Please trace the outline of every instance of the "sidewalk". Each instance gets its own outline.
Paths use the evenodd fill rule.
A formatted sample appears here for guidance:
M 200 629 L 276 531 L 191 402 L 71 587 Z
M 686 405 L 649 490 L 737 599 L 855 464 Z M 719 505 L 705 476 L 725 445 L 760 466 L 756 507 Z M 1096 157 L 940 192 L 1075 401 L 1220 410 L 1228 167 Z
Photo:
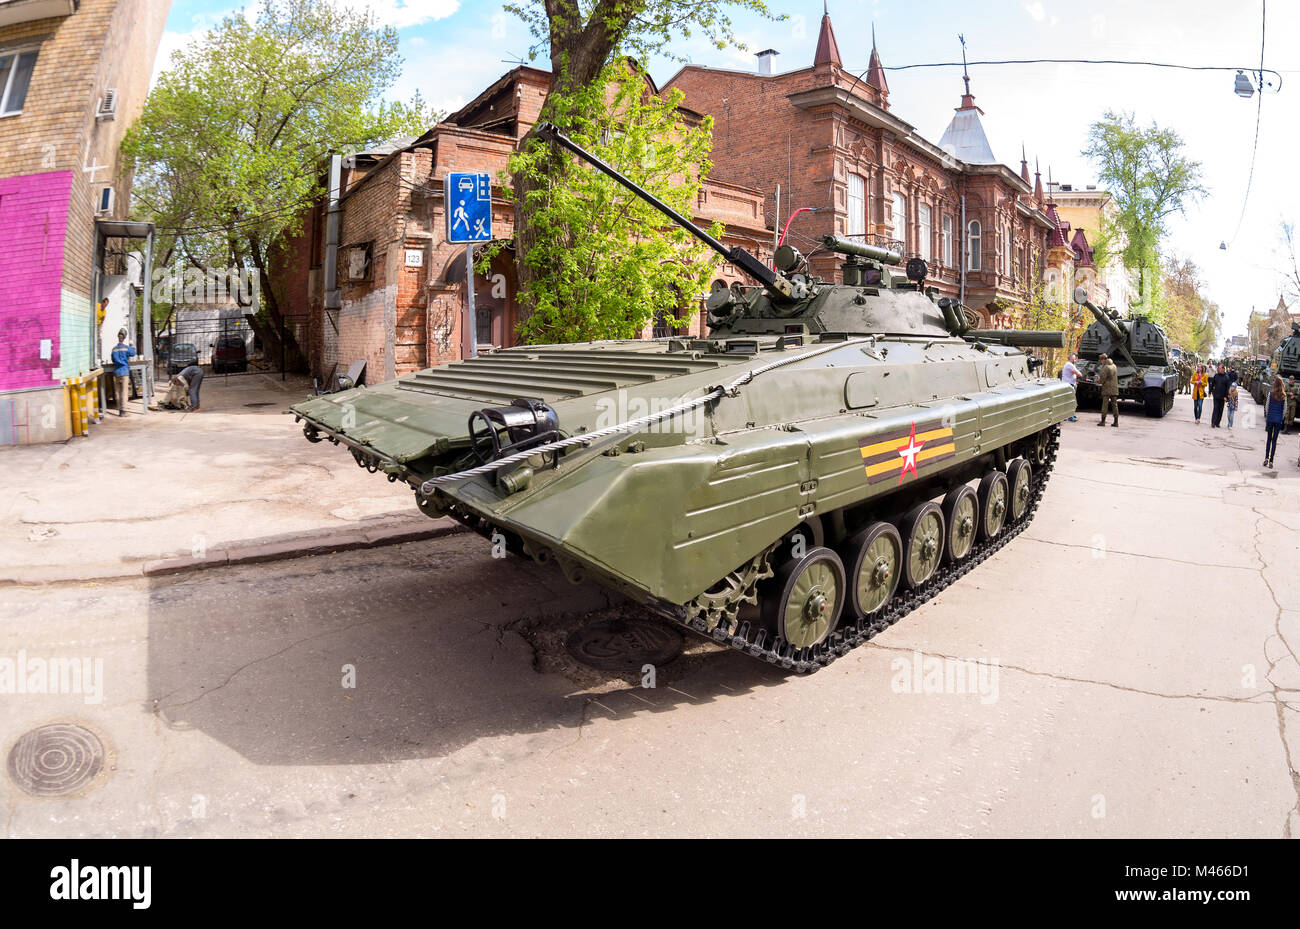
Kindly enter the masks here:
M 131 403 L 126 418 L 111 412 L 87 436 L 52 445 L 0 448 L 0 584 L 40 584 L 140 576 L 388 544 L 459 531 L 450 520 L 430 520 L 416 510 L 410 489 L 358 468 L 349 454 L 333 445 L 308 443 L 285 409 L 310 393 L 310 380 L 292 376 L 282 383 L 277 375 L 208 376 L 203 383 L 201 412 L 140 411 L 140 403 Z

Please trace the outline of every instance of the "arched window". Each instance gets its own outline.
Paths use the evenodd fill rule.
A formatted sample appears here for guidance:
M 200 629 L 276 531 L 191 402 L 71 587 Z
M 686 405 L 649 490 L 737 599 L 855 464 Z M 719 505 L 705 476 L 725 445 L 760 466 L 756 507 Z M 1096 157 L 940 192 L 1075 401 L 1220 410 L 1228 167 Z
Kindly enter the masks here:
M 907 225 L 906 200 L 902 192 L 897 192 L 893 195 L 892 226 L 894 238 L 903 244 L 904 251 L 907 247 Z
M 981 224 L 976 220 L 971 220 L 968 225 L 968 271 L 981 271 L 981 243 L 982 233 Z

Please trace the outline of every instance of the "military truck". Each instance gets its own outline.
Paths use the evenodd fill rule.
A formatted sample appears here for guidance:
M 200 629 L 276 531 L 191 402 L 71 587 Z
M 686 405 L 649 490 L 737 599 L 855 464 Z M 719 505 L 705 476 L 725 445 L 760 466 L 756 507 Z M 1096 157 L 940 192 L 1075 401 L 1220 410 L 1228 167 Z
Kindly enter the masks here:
M 1077 386 L 1080 406 L 1091 406 L 1100 404 L 1100 354 L 1106 354 L 1118 367 L 1119 399 L 1142 403 L 1147 417 L 1162 417 L 1172 409 L 1178 385 L 1178 374 L 1170 359 L 1168 337 L 1164 329 L 1143 314 L 1124 319 L 1112 310 L 1097 308 L 1088 298 L 1086 288 L 1080 287 L 1074 292 L 1075 301 L 1089 309 L 1096 320 L 1083 332 L 1079 345 L 1081 377 Z
M 842 257 L 842 285 L 812 276 L 806 259 L 793 247 L 778 248 L 773 269 L 741 248 L 729 248 L 545 123 L 538 134 L 614 179 L 745 272 L 756 284 L 717 289 L 706 300 L 708 335 L 516 347 L 434 367 L 385 384 L 307 399 L 291 408 L 309 440 L 347 447 L 359 465 L 412 488 L 417 506 L 430 517 L 450 517 L 519 556 L 556 564 L 572 582 L 594 581 L 705 637 L 797 673 L 813 672 L 875 635 L 970 571 L 1025 528 L 1039 504 L 1058 452 L 1059 424 L 1075 410 L 1074 393 L 1066 384 L 1033 374 L 1021 344 L 1063 348 L 1064 333 L 977 331 L 973 313 L 927 285 L 928 265 L 888 249 L 827 235 L 822 247 Z

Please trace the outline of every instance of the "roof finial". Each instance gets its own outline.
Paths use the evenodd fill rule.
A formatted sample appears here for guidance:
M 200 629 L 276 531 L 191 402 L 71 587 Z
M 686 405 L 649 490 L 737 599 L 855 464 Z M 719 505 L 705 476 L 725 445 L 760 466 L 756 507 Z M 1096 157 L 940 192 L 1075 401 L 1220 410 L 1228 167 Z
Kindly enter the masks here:
M 965 95 L 970 96 L 970 80 L 967 66 L 966 45 L 966 41 L 963 34 L 959 34 L 959 40 L 962 48 L 963 70 L 963 77 L 965 84 Z

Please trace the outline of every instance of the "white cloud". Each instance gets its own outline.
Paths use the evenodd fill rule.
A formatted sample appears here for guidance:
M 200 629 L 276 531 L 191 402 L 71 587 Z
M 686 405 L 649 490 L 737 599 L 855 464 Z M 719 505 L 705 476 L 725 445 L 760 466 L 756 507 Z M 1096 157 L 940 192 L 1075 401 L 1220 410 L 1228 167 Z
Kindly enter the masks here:
M 1039 0 L 1033 0 L 1031 2 L 1024 3 L 1024 7 L 1034 21 L 1041 22 L 1045 20 L 1046 16 L 1046 12 L 1043 3 Z
M 459 0 L 362 0 L 361 7 L 375 13 L 381 25 L 394 27 L 400 30 L 447 18 L 455 14 L 460 8 Z

